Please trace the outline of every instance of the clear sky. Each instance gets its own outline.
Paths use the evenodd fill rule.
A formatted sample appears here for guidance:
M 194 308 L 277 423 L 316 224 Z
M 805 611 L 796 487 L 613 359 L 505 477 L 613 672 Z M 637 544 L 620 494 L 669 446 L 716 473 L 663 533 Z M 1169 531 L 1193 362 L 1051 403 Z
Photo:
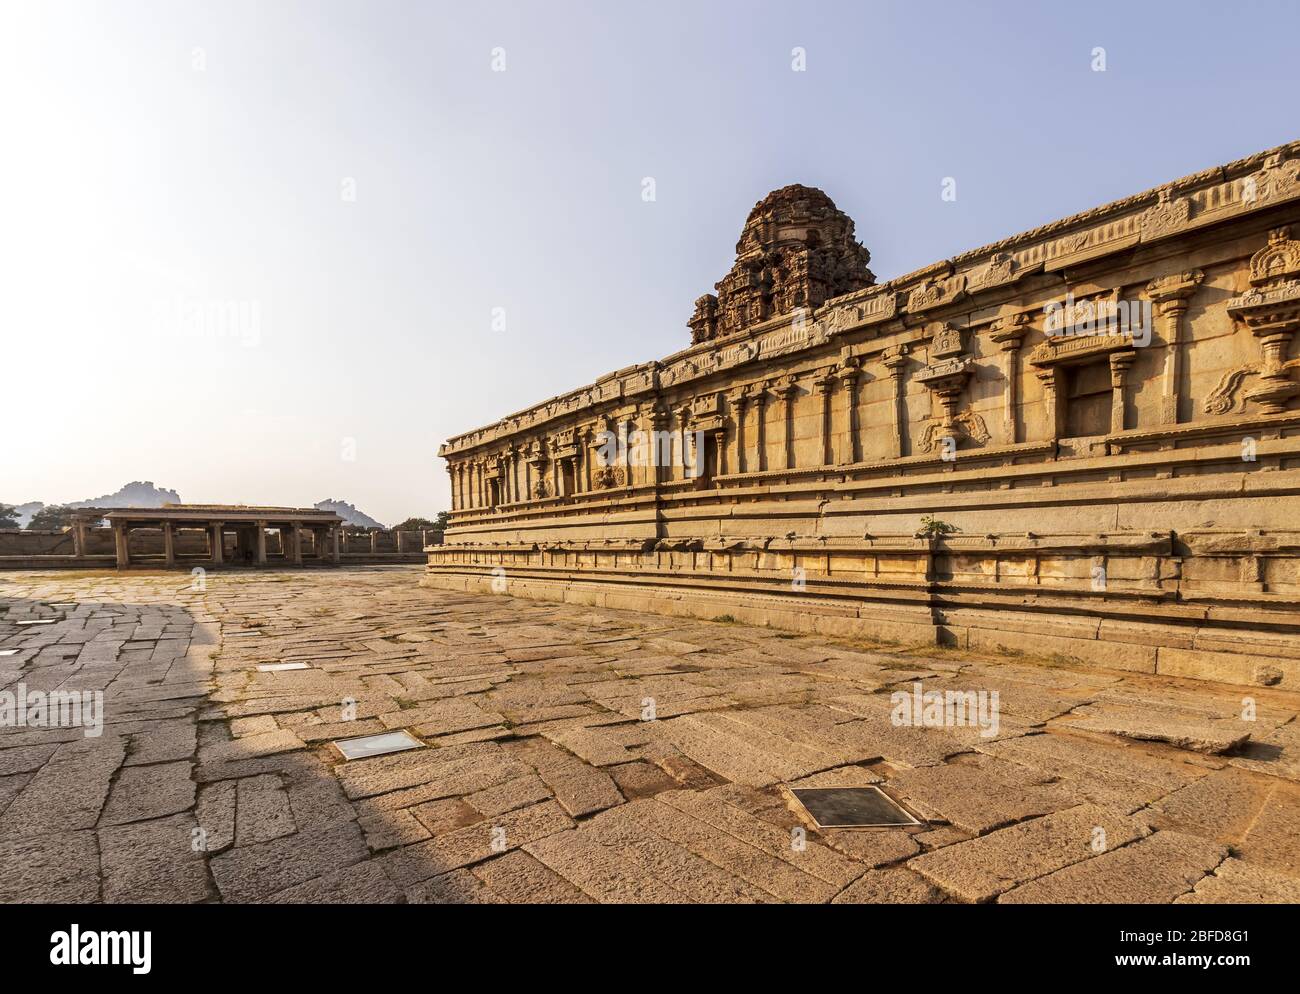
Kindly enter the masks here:
M 683 348 L 693 301 L 728 270 L 746 213 L 767 191 L 794 181 L 823 188 L 854 220 L 882 281 L 969 248 L 1297 137 L 1299 4 L 1269 3 L 574 2 L 50 2 L 4 0 L 0 5 L 0 421 L 4 426 L 0 502 L 84 500 L 147 478 L 193 502 L 303 504 L 339 496 L 386 523 L 448 506 L 448 479 L 435 450 L 441 440 L 611 371 Z M 956 180 L 956 201 L 941 198 L 944 177 Z

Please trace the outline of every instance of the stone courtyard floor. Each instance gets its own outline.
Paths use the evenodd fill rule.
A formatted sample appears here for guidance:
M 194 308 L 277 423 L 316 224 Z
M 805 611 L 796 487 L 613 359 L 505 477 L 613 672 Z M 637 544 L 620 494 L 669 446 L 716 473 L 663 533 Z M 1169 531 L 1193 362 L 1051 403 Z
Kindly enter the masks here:
M 104 734 L 87 738 L 82 728 L 0 727 L 0 900 L 7 902 L 1164 902 L 1300 901 L 1300 699 L 1288 694 L 921 648 L 860 646 L 733 624 L 421 589 L 419 567 L 211 573 L 196 591 L 188 573 L 0 573 L 0 652 L 0 691 L 103 690 Z M 801 820 L 785 787 L 879 785 L 927 823 L 913 829 L 819 831 Z M 920 682 L 925 690 L 998 691 L 997 735 L 972 727 L 906 727 L 891 721 L 891 693 Z M 329 742 L 404 727 L 426 744 L 419 750 L 344 762 Z M 309 668 L 261 673 L 256 666 L 289 661 Z

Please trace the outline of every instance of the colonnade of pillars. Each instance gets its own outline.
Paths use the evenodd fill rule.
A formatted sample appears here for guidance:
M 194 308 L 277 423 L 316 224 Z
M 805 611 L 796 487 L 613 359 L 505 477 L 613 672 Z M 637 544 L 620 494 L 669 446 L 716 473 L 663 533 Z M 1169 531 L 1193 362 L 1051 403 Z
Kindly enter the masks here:
M 223 521 L 189 524 L 164 521 L 156 525 L 148 522 L 113 522 L 116 558 L 119 568 L 131 563 L 130 534 L 132 529 L 161 528 L 164 563 L 169 566 L 177 564 L 176 535 L 177 530 L 203 530 L 206 534 L 206 556 L 186 558 L 222 566 L 227 558 L 226 535 L 233 531 L 236 539 L 231 562 L 264 565 L 268 562 L 267 531 L 272 527 L 280 533 L 281 558 L 295 565 L 304 563 L 302 532 L 312 533 L 312 558 L 318 561 L 340 562 L 339 528 L 331 526 L 315 526 L 292 523 L 271 525 L 268 521 L 228 523 Z M 75 522 L 73 529 L 75 555 L 85 555 L 85 522 Z

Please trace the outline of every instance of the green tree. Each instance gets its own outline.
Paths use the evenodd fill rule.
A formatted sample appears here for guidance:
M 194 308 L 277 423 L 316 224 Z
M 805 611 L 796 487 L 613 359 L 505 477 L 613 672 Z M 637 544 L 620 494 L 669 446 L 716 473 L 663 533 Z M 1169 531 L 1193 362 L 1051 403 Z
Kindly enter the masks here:
M 0 503 L 0 529 L 16 529 L 20 527 L 16 514 L 16 507 Z
M 395 530 L 404 530 L 411 531 L 425 529 L 431 529 L 435 527 L 434 522 L 429 519 L 421 517 L 411 517 L 394 526 Z
M 422 517 L 411 517 L 395 526 L 396 530 L 429 530 L 440 534 L 445 531 L 449 517 L 449 512 L 441 511 L 437 513 L 436 520 L 432 520 Z
M 28 530 L 57 530 L 71 526 L 74 509 L 65 505 L 49 505 L 42 508 L 34 514 L 27 526 Z

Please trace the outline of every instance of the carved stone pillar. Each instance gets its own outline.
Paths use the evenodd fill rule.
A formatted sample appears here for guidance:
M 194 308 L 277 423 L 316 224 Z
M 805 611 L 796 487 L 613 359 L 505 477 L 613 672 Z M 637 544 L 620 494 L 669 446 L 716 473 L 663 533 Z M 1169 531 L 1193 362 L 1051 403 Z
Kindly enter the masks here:
M 998 345 L 1003 357 L 1003 375 L 1005 384 L 1003 392 L 1003 421 L 1002 426 L 1003 438 L 1006 444 L 1014 444 L 1020 441 L 1017 425 L 1016 413 L 1019 406 L 1020 352 L 1029 319 L 1028 314 L 1021 312 L 999 318 L 989 327 L 989 338 Z
M 882 360 L 889 372 L 891 383 L 892 402 L 891 406 L 892 454 L 895 458 L 903 456 L 904 444 L 903 432 L 905 416 L 903 411 L 905 370 L 908 362 L 906 346 L 899 346 L 897 351 L 885 355 Z
M 652 480 L 656 486 L 671 481 L 674 461 L 673 417 L 671 412 L 657 407 L 652 416 L 651 423 L 651 432 Z
M 266 529 L 269 522 L 263 521 L 256 522 L 256 563 L 259 565 L 265 565 L 267 561 L 266 542 Z
M 834 464 L 832 412 L 832 393 L 834 382 L 833 372 L 828 370 L 825 374 L 817 378 L 814 382 L 815 389 L 821 400 L 820 437 L 821 460 L 824 467 Z
M 666 475 L 669 479 L 678 478 L 678 469 L 680 469 L 680 479 L 690 479 L 695 472 L 693 459 L 695 455 L 688 439 L 689 426 L 691 419 L 691 410 L 689 405 L 685 405 L 678 411 L 678 427 L 677 437 L 673 439 L 671 444 L 674 448 L 673 464 Z M 701 475 L 708 470 L 701 466 Z
M 128 566 L 130 561 L 129 552 L 129 535 L 126 525 L 121 522 L 113 522 L 115 544 L 116 564 L 119 569 Z
M 753 405 L 755 413 L 756 454 L 755 463 L 756 472 L 764 472 L 767 468 L 766 437 L 766 425 L 765 412 L 767 395 L 765 387 L 760 386 L 759 391 L 753 398 Z
M 749 399 L 743 392 L 732 396 L 733 419 L 735 423 L 735 435 L 736 456 L 735 463 L 737 474 L 743 474 L 747 472 L 746 435 L 745 420 Z
M 163 521 L 162 525 L 165 563 L 168 566 L 174 566 L 176 561 L 175 552 L 173 526 L 172 521 Z
M 1056 440 L 1061 437 L 1062 421 L 1062 411 L 1060 402 L 1059 371 L 1055 366 L 1036 369 L 1035 374 L 1042 384 L 1044 419 L 1047 432 L 1047 439 Z
M 841 394 L 844 399 L 844 416 L 843 420 L 846 442 L 841 451 L 840 460 L 841 464 L 856 464 L 862 460 L 861 443 L 859 435 L 857 389 L 859 371 L 856 358 L 849 358 L 835 375 L 841 385 Z
M 783 437 L 783 460 L 785 469 L 793 469 L 795 465 L 794 444 L 793 432 L 794 428 L 794 405 L 799 389 L 793 377 L 785 377 L 779 389 L 779 395 L 782 402 Z
M 211 561 L 215 564 L 219 565 L 223 563 L 224 555 L 224 522 L 213 522 L 210 527 L 211 555 Z
M 1111 354 L 1109 360 L 1111 374 L 1112 398 L 1110 432 L 1114 433 L 1122 431 L 1126 428 L 1125 417 L 1125 407 L 1127 371 L 1136 358 L 1136 352 L 1125 351 Z
M 1161 423 L 1174 425 L 1179 419 L 1181 369 L 1183 347 L 1181 342 L 1183 318 L 1189 306 L 1189 300 L 1204 278 L 1204 273 L 1198 270 L 1161 277 L 1148 283 L 1147 290 L 1165 349 L 1161 379 Z

